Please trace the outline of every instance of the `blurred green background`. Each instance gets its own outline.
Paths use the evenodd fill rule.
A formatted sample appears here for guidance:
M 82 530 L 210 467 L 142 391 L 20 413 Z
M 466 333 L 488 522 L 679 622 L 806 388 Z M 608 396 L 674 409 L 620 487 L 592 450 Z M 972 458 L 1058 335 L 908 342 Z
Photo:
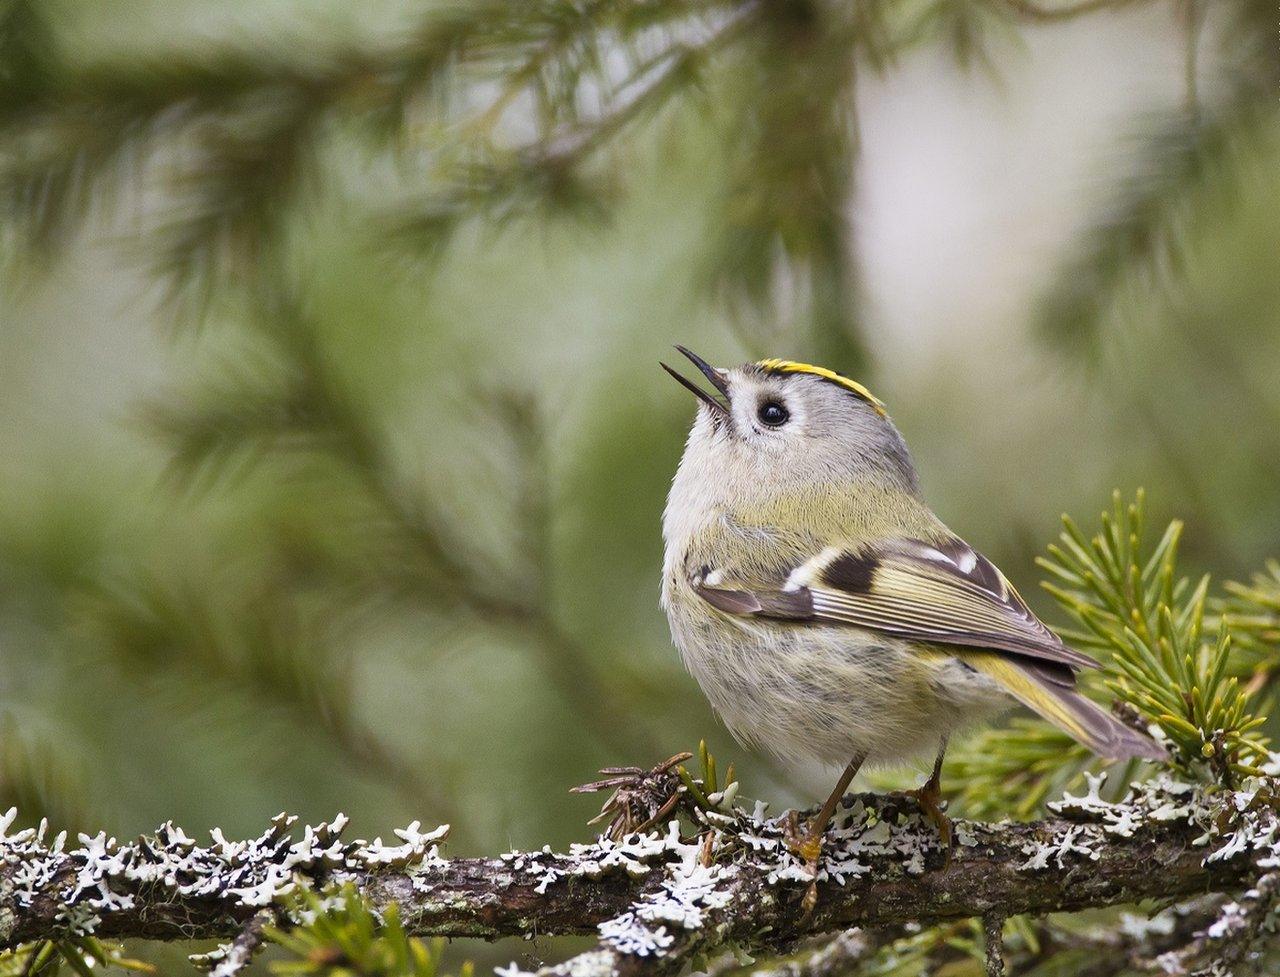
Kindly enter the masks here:
M 130 835 L 172 817 L 188 829 L 256 833 L 281 808 L 315 821 L 343 810 L 370 837 L 415 818 L 454 823 L 450 852 L 477 853 L 585 839 L 598 801 L 566 792 L 607 763 L 653 763 L 704 738 L 776 807 L 818 796 L 827 773 L 780 768 L 731 744 L 672 650 L 657 602 L 661 511 L 693 407 L 656 365 L 680 341 L 721 365 L 766 355 L 813 359 L 864 380 L 887 404 L 914 451 L 928 498 L 946 521 L 1034 593 L 1034 560 L 1067 510 L 1087 520 L 1117 487 L 1147 486 L 1157 518 L 1185 517 L 1187 565 L 1240 579 L 1280 550 L 1280 161 L 1273 4 L 1128 2 L 1082 17 L 1037 16 L 1038 5 L 1000 2 L 618 4 L 529 4 L 427 79 L 409 69 L 424 17 L 467 19 L 491 8 L 413 2 L 4 2 L 0 13 L 0 585 L 0 808 Z M 652 106 L 601 136 L 593 119 L 625 104 L 625 80 L 672 37 L 699 53 Z M 601 144 L 567 161 L 539 152 L 584 132 Z M 748 26 L 721 48 L 690 43 L 739 16 Z M 478 138 L 473 120 L 497 100 L 504 119 Z M 590 35 L 559 70 L 553 41 Z M 504 101 L 506 85 L 533 77 L 537 91 Z

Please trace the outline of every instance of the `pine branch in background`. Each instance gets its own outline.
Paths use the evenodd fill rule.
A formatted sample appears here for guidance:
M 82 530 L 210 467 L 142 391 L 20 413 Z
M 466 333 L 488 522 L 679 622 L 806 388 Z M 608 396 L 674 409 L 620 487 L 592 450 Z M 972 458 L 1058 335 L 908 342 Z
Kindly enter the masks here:
M 1182 277 L 1189 256 L 1186 237 L 1198 218 L 1211 208 L 1218 216 L 1227 203 L 1220 188 L 1230 188 L 1237 177 L 1241 158 L 1256 147 L 1257 136 L 1276 116 L 1273 103 L 1246 100 L 1204 111 L 1194 120 L 1182 114 L 1158 124 L 1135 152 L 1135 160 L 1111 195 L 1111 202 L 1075 244 L 1074 255 L 1058 271 L 1051 289 L 1040 304 L 1038 330 L 1053 346 L 1078 355 L 1095 354 L 1106 347 L 1099 339 L 1127 290 L 1138 284 L 1164 292 Z
M 0 119 L 42 91 L 49 84 L 48 67 L 52 60 L 53 37 L 49 26 L 43 15 L 41 0 L 3 0 L 0 4 Z
M 922 4 L 905 26 L 903 47 L 916 44 L 937 43 L 950 52 L 961 70 L 978 69 L 994 78 L 999 78 L 996 53 L 997 45 L 1010 43 L 1018 39 L 1017 25 L 1013 13 L 1004 2 L 973 2 L 967 0 L 935 0 Z
M 378 50 L 325 50 L 322 45 L 306 45 L 306 53 L 224 47 L 198 57 L 189 54 L 106 62 L 83 67 L 66 64 L 50 44 L 22 61 L 28 79 L 43 79 L 0 105 L 0 216 L 37 252 L 58 247 L 122 187 L 158 189 L 161 213 L 148 239 L 156 267 L 176 297 L 201 314 L 214 293 L 241 277 L 255 278 L 258 261 L 278 233 L 286 206 L 316 179 L 320 136 L 336 118 L 357 118 L 382 146 L 403 133 L 413 105 L 441 90 L 442 77 L 455 67 L 469 42 L 511 19 L 507 4 L 479 3 L 426 17 L 405 39 Z
M 759 0 L 731 4 L 653 5 L 642 13 L 629 4 L 587 3 L 573 15 L 563 14 L 550 21 L 550 38 L 512 51 L 499 96 L 475 117 L 461 124 L 461 139 L 441 151 L 439 164 L 421 181 L 425 187 L 383 221 L 392 240 L 434 257 L 462 224 L 479 221 L 486 227 L 499 229 L 518 218 L 533 216 L 601 221 L 607 217 L 617 188 L 600 170 L 597 158 L 623 141 L 623 136 L 674 103 L 699 97 L 714 57 L 749 32 L 759 19 Z M 531 103 L 535 135 L 513 144 L 500 138 L 502 121 L 514 104 Z M 584 103 L 596 106 L 589 114 L 582 111 Z
M 984 972 L 985 950 L 982 920 L 970 918 L 929 928 L 917 934 L 885 942 L 858 960 L 857 977 L 925 977 L 933 974 L 976 977 Z M 1011 965 L 1019 967 L 1013 973 L 1030 973 L 1030 967 L 1050 940 L 1060 939 L 1059 931 L 1024 917 L 1005 920 L 1001 927 L 1003 950 Z M 764 974 L 774 974 L 773 969 L 765 969 Z
M 314 401 L 305 376 L 273 354 L 244 349 L 234 358 L 214 364 L 206 376 L 185 385 L 180 394 L 155 399 L 143 405 L 136 415 L 145 433 L 164 443 L 171 451 L 165 476 L 173 488 L 197 494 L 241 482 L 264 458 L 304 452 L 313 447 L 320 433 L 320 421 L 313 411 Z
M 254 700 L 261 709 L 288 719 L 301 731 L 322 733 L 358 774 L 376 776 L 400 792 L 408 802 L 446 821 L 457 814 L 446 793 L 425 778 L 414 764 L 396 755 L 366 726 L 357 711 L 349 664 L 340 653 L 353 611 L 336 614 L 322 604 L 310 609 L 300 595 L 269 576 L 263 581 L 240 579 L 238 589 L 222 578 L 186 578 L 170 573 L 164 580 L 144 578 L 107 584 L 77 601 L 77 626 L 125 672 L 136 676 L 185 675 L 197 680 L 187 682 L 204 699 L 218 689 Z
M 23 731 L 12 714 L 6 713 L 0 720 L 0 807 L 18 807 L 24 818 L 34 824 L 45 818 L 54 830 L 77 830 L 93 824 L 93 812 L 89 810 L 86 788 L 71 766 L 52 742 Z
M 127 972 L 155 974 L 158 968 L 148 963 L 125 956 L 123 947 L 118 944 L 104 942 L 89 936 L 69 936 L 63 939 L 38 941 L 12 950 L 0 952 L 0 977 L 57 977 L 66 967 L 77 977 L 93 977 L 94 967 L 107 968 L 114 967 Z
M 1265 0 L 1226 0 L 1209 6 L 1227 90 L 1204 105 L 1195 93 L 1195 47 L 1189 47 L 1187 70 L 1193 104 L 1170 118 L 1149 120 L 1149 129 L 1132 147 L 1132 164 L 1123 169 L 1102 210 L 1082 235 L 1040 304 L 1039 331 L 1054 347 L 1080 355 L 1096 353 L 1105 345 L 1099 342 L 1127 292 L 1136 285 L 1159 292 L 1175 289 L 1190 257 L 1187 240 L 1190 231 L 1211 212 L 1218 222 L 1234 202 L 1232 194 L 1241 179 L 1242 159 L 1257 151 L 1260 137 L 1278 122 L 1274 95 L 1280 80 L 1280 61 L 1274 53 L 1275 8 Z M 1032 7 L 1018 2 L 1009 6 Z
M 851 370 L 866 359 L 855 330 L 855 262 L 845 217 L 856 159 L 852 99 L 855 59 L 885 71 L 900 51 L 927 38 L 948 44 L 964 62 L 980 49 L 986 26 L 1007 14 L 999 3 L 861 4 L 847 9 L 799 0 L 774 5 L 752 0 L 673 0 L 652 4 L 550 0 L 536 4 L 483 3 L 431 12 L 395 42 L 358 50 L 306 45 L 288 55 L 224 46 L 198 58 L 186 53 L 81 66 L 65 62 L 33 3 L 10 2 L 0 29 L 0 70 L 23 77 L 0 104 L 0 217 L 37 252 L 57 248 L 93 213 L 111 213 L 113 194 L 124 188 L 155 191 L 154 224 L 144 240 L 172 297 L 197 315 L 233 283 L 254 280 L 292 205 L 329 178 L 321 161 L 336 132 L 361 133 L 374 151 L 399 162 L 419 201 L 399 208 L 395 223 L 421 250 L 437 250 L 458 224 L 479 219 L 495 227 L 520 214 L 601 215 L 612 191 L 591 163 L 603 151 L 623 146 L 637 128 L 667 107 L 726 95 L 711 75 L 747 61 L 764 71 L 754 97 L 735 100 L 739 138 L 725 199 L 727 226 L 709 277 L 717 290 L 758 305 L 786 280 L 809 295 L 817 341 L 839 344 L 827 356 Z
M 475 564 L 473 548 L 459 545 L 460 533 L 399 468 L 377 423 L 358 403 L 325 354 L 315 323 L 296 300 L 273 289 L 271 294 L 261 294 L 254 315 L 255 337 L 265 343 L 265 354 L 240 358 L 243 365 L 209 373 L 209 378 L 146 406 L 141 419 L 172 450 L 171 473 L 181 486 L 209 489 L 252 470 L 255 465 L 315 459 L 341 472 L 369 503 L 369 536 L 393 548 L 378 565 L 401 578 L 401 587 L 415 584 L 439 603 L 467 608 L 499 620 L 520 619 L 529 610 L 513 596 L 523 591 L 488 565 Z
M 199 61 L 132 62 L 72 71 L 52 57 L 42 70 L 49 82 L 0 119 L 7 146 L 0 172 L 0 211 L 31 247 L 45 251 L 62 245 L 94 211 L 112 203 L 115 192 L 127 187 L 140 187 L 165 156 L 171 177 L 168 192 L 185 191 L 207 201 L 220 188 L 236 197 L 225 202 L 226 223 L 206 231 L 236 235 L 222 240 L 227 247 L 248 242 L 248 228 L 233 220 L 237 207 L 255 219 L 267 212 L 244 207 L 244 200 L 263 189 L 251 164 L 269 165 L 267 147 L 276 139 L 284 151 L 296 129 L 290 109 L 305 92 L 318 99 L 326 87 L 326 73 L 308 75 L 284 65 L 236 52 L 221 54 Z M 180 208 L 165 221 L 171 240 L 185 216 Z M 250 108 L 267 115 L 256 121 L 248 118 Z M 247 182 L 243 188 L 228 182 L 235 175 Z M 180 136 L 189 137 L 186 146 L 176 145 Z M 267 91 L 275 97 L 270 100 L 256 98 Z
M 1227 81 L 1236 100 L 1272 101 L 1280 79 L 1280 58 L 1275 57 L 1275 6 L 1268 0 L 1227 0 L 1214 6 L 1214 11 L 1224 18 L 1222 39 L 1224 55 L 1230 67 Z
M 853 90 L 855 63 L 860 48 L 882 32 L 863 27 L 883 27 L 883 4 L 816 5 L 785 4 L 765 5 L 744 62 L 742 91 L 735 106 L 734 139 L 737 144 L 719 212 L 715 217 L 718 240 L 710 254 L 707 273 L 714 287 L 724 294 L 740 318 L 755 309 L 770 331 L 807 322 L 806 334 L 839 348 L 825 351 L 826 360 L 858 375 L 868 363 L 854 327 L 855 303 L 851 289 L 852 245 L 846 209 L 853 177 L 855 141 Z
M 198 164 L 199 176 L 177 182 L 172 214 L 152 233 L 153 267 L 159 278 L 167 284 L 170 304 L 196 321 L 230 283 L 253 279 L 267 256 L 291 204 L 317 183 L 318 153 L 317 139 L 329 106 L 324 89 L 284 96 L 231 120 L 210 123 L 200 128 L 193 147 L 178 149 L 203 158 Z
M 1225 596 L 1212 601 L 1211 606 L 1221 623 L 1230 633 L 1239 658 L 1243 659 L 1241 671 L 1247 693 L 1261 695 L 1260 705 L 1270 711 L 1276 704 L 1276 675 L 1280 667 L 1280 561 L 1269 560 L 1264 571 L 1254 574 L 1249 584 L 1230 581 L 1224 584 Z
M 373 152 L 398 164 L 411 192 L 388 225 L 417 252 L 435 253 L 464 222 L 496 227 L 519 215 L 601 217 L 615 189 L 594 163 L 602 152 L 625 147 L 639 127 L 669 106 L 722 101 L 731 161 L 705 279 L 713 293 L 758 322 L 804 317 L 817 356 L 855 372 L 867 363 L 857 322 L 857 262 L 847 217 L 856 173 L 855 67 L 886 73 L 905 50 L 924 41 L 943 44 L 961 64 L 982 63 L 993 30 L 1126 5 L 1127 0 L 1091 0 L 1059 7 L 1006 0 L 887 0 L 849 5 L 800 0 L 672 0 L 640 5 L 609 0 L 484 3 L 433 9 L 394 42 L 355 49 L 296 44 L 289 54 L 224 46 L 198 59 L 187 53 L 82 66 L 66 63 L 32 2 L 11 0 L 0 23 L 0 71 L 23 76 L 0 103 L 0 217 L 37 252 L 55 249 L 93 213 L 112 212 L 111 194 L 127 187 L 153 192 L 155 219 L 144 241 L 178 308 L 200 315 L 215 295 L 256 279 L 293 206 L 330 180 L 323 160 L 336 135 L 358 135 Z M 1090 253 L 1096 258 L 1145 240 L 1142 225 L 1156 209 L 1148 192 Z M 1092 287 L 1058 301 L 1058 320 L 1076 315 Z
M 1048 23 L 1069 20 L 1107 10 L 1113 10 L 1148 2 L 1151 0 L 1065 0 L 1058 2 L 1050 0 L 1000 0 L 1001 4 L 1012 13 L 1031 22 Z
M 270 971 L 282 977 L 441 977 L 441 964 L 446 942 L 442 937 L 426 941 L 407 935 L 395 904 L 376 914 L 353 886 L 346 886 L 334 893 L 323 895 L 307 891 L 294 900 L 289 912 L 291 917 L 305 921 L 297 927 L 266 927 L 267 940 L 285 950 L 287 958 L 270 962 Z M 474 969 L 470 963 L 463 963 L 456 977 L 473 977 Z
M 453 164 L 413 175 L 432 189 L 418 228 L 437 232 L 466 217 L 515 215 L 526 198 L 553 211 L 594 210 L 597 194 L 576 166 L 673 95 L 691 90 L 694 61 L 705 57 L 732 32 L 711 28 L 739 21 L 732 4 L 674 2 L 637 9 L 633 4 L 550 2 L 535 4 L 483 3 L 432 11 L 396 42 L 368 50 L 330 50 L 307 44 L 305 56 L 225 47 L 197 59 L 188 54 L 96 64 L 86 68 L 63 64 L 53 45 L 35 46 L 33 5 L 14 5 L 0 49 L 27 83 L 0 105 L 0 213 L 36 252 L 56 248 L 121 186 L 158 188 L 160 217 L 147 240 L 172 294 L 198 312 L 233 281 L 255 278 L 259 259 L 277 235 L 287 207 L 320 178 L 321 143 L 344 125 L 372 138 L 373 149 L 403 160 L 407 144 Z M 532 101 L 541 135 L 530 144 L 511 148 L 487 137 L 517 99 Z M 453 118 L 452 103 L 471 105 L 495 76 L 502 80 L 502 95 L 476 118 Z M 591 102 L 603 105 L 599 113 L 583 114 Z M 423 138 L 449 134 L 423 147 Z
M 510 390 L 496 391 L 475 404 L 490 450 L 504 444 L 509 450 L 493 483 L 509 487 L 504 494 L 513 511 L 508 550 L 486 553 L 465 521 L 445 510 L 419 475 L 405 472 L 389 446 L 391 435 L 355 398 L 326 356 L 316 323 L 297 299 L 282 287 L 259 295 L 255 335 L 266 344 L 267 354 L 148 407 L 142 418 L 173 452 L 172 473 L 181 485 L 210 489 L 231 476 L 243 476 L 258 465 L 309 461 L 341 476 L 333 485 L 351 518 L 364 518 L 358 538 L 368 560 L 351 553 L 307 561 L 324 585 L 344 595 L 329 606 L 344 607 L 354 591 L 371 603 L 391 597 L 467 622 L 470 627 L 507 629 L 540 659 L 553 686 L 573 707 L 573 714 L 599 738 L 619 750 L 655 747 L 654 736 L 643 727 L 620 728 L 613 704 L 625 700 L 624 689 L 555 617 L 551 589 L 554 570 L 549 539 L 553 512 L 544 425 L 536 403 Z M 294 598 L 286 589 L 275 595 L 287 607 Z M 304 644 L 294 652 L 300 662 L 309 661 Z
M 1146 722 L 1157 725 L 1172 746 L 1174 762 L 1191 772 L 1207 760 L 1217 775 L 1225 779 L 1254 772 L 1267 747 L 1256 731 L 1265 720 L 1251 712 L 1246 691 L 1229 672 L 1231 637 L 1224 625 L 1213 635 L 1204 631 L 1208 576 L 1194 585 L 1176 573 L 1176 556 L 1182 525 L 1173 521 L 1149 552 L 1145 547 L 1145 498 L 1140 491 L 1133 502 L 1126 505 L 1117 491 L 1111 511 L 1102 513 L 1102 530 L 1090 539 L 1066 516 L 1060 540 L 1039 563 L 1055 579 L 1043 585 L 1082 628 L 1062 635 L 1070 644 L 1106 657 L 1109 675 L 1106 685 Z

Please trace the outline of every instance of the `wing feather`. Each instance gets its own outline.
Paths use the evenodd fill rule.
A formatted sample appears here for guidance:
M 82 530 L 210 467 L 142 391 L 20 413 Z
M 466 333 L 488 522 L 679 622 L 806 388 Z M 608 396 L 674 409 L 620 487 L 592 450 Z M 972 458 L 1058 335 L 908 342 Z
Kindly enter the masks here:
M 832 557 L 830 550 L 793 573 L 789 584 L 810 590 L 815 619 L 852 624 L 919 641 L 994 650 L 1079 668 L 1098 666 L 1093 659 L 1065 646 L 1037 617 L 994 564 L 955 537 L 941 544 L 909 539 L 894 540 L 872 550 L 840 552 Z
M 743 586 L 699 590 L 710 603 L 729 613 L 850 625 L 922 642 L 990 650 L 1074 668 L 1097 667 L 1097 661 L 1064 645 L 1034 614 L 1016 590 L 991 562 L 957 538 L 941 543 L 907 539 L 893 540 L 872 549 L 831 547 L 793 571 L 782 588 Z
M 940 544 L 902 538 L 871 550 L 831 547 L 793 571 L 781 587 L 729 583 L 716 576 L 716 587 L 705 586 L 703 577 L 693 581 L 695 589 L 708 603 L 729 614 L 853 626 L 928 644 L 956 647 L 956 657 L 1000 683 L 1016 698 L 1105 758 L 1160 758 L 1164 751 L 1147 736 L 1122 724 L 1075 690 L 1075 670 L 1098 665 L 1097 661 L 1068 647 L 1035 616 L 1021 596 L 993 564 L 957 538 Z

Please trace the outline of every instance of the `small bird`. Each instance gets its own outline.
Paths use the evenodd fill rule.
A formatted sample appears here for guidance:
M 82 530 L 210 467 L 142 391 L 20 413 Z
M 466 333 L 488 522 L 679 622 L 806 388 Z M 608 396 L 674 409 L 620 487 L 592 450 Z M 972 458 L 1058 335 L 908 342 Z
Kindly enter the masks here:
M 1106 759 L 1165 757 L 1157 742 L 1114 718 L 1076 690 L 1076 671 L 1099 663 L 1067 646 L 1038 619 L 999 569 L 945 526 L 922 499 L 917 472 L 904 441 L 879 400 L 860 384 L 826 368 L 775 358 L 721 370 L 679 345 L 719 396 L 660 364 L 698 399 L 697 413 L 665 507 L 662 603 L 684 662 L 736 739 L 787 760 L 808 759 L 845 767 L 832 794 L 802 834 L 792 821 L 792 846 L 816 874 L 824 832 L 842 795 L 863 763 L 889 764 L 937 750 L 931 777 L 915 795 L 950 847 L 950 824 L 941 808 L 940 773 L 948 737 L 958 729 L 994 717 L 1020 702 Z

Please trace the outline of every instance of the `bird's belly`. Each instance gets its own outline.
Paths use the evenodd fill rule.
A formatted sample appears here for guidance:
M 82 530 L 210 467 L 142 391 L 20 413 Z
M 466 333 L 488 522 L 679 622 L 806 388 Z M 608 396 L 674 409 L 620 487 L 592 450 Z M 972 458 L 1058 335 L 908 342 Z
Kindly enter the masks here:
M 846 764 L 855 754 L 866 753 L 870 762 L 891 763 L 936 750 L 941 738 L 961 726 L 1005 709 L 1010 701 L 997 685 L 952 657 L 868 631 L 844 627 L 826 627 L 717 617 L 695 606 L 684 613 L 672 607 L 671 630 L 685 662 L 721 718 L 739 741 L 762 748 L 786 759 L 815 759 L 828 764 Z

